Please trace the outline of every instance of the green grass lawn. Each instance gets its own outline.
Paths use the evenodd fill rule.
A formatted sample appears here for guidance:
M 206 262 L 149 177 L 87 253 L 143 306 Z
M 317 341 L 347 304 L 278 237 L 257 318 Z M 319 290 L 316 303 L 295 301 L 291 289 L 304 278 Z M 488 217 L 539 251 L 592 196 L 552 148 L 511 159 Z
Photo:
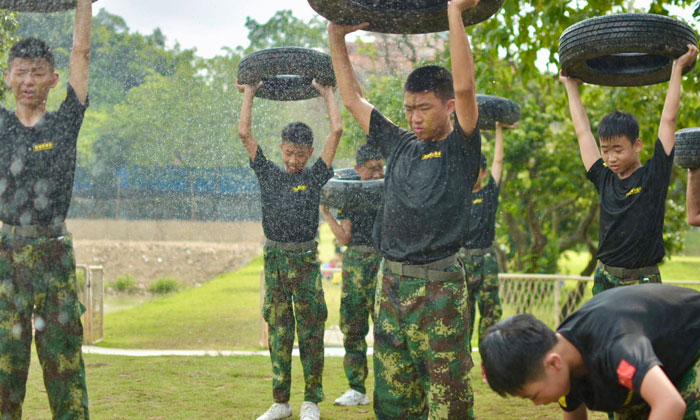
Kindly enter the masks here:
M 256 356 L 244 357 L 151 357 L 137 358 L 96 355 L 85 355 L 91 417 L 95 419 L 133 420 L 220 419 L 247 420 L 255 418 L 267 409 L 271 401 L 271 370 L 268 358 Z M 502 399 L 481 382 L 479 365 L 471 371 L 475 394 L 475 411 L 479 420 L 523 419 L 538 420 L 561 419 L 562 414 L 556 405 L 536 407 L 528 400 L 514 398 Z M 331 402 L 347 389 L 341 358 L 327 358 L 324 373 L 324 388 L 327 400 L 321 403 L 322 418 L 326 420 L 369 420 L 374 418 L 371 406 L 359 407 L 334 407 Z M 48 420 L 51 416 L 35 353 L 31 368 L 24 407 L 24 420 Z M 303 398 L 303 380 L 299 358 L 295 356 L 293 368 L 292 403 L 294 414 L 293 419 L 298 419 L 298 412 Z M 372 393 L 372 364 L 367 384 Z M 591 417 L 596 420 L 606 419 L 601 414 Z

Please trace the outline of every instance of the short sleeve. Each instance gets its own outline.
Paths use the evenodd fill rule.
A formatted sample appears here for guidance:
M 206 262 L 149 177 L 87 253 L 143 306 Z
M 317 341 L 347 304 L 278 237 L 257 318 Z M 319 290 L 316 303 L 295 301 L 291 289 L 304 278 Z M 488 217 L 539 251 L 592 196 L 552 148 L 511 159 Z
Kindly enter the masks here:
M 673 166 L 675 151 L 675 145 L 670 154 L 668 156 L 664 149 L 663 144 L 659 138 L 655 144 L 654 153 L 647 165 L 652 164 L 654 168 L 654 178 L 662 178 L 670 183 L 670 179 Z
M 610 170 L 606 167 L 602 158 L 600 158 L 594 163 L 588 171 L 586 175 L 589 180 L 595 185 L 599 191 L 606 173 Z
M 571 395 L 567 395 L 561 397 L 558 402 L 560 407 L 567 412 L 571 412 L 576 410 L 583 403 L 578 399 Z
M 250 165 L 253 170 L 258 178 L 264 178 L 267 173 L 269 173 L 272 164 L 264 155 L 262 149 L 258 146 L 255 157 L 250 163 Z
M 401 128 L 393 123 L 375 108 L 371 112 L 369 136 L 367 142 L 369 144 L 380 149 L 385 159 L 389 156 L 396 145 L 400 135 Z
M 646 336 L 635 334 L 629 334 L 621 337 L 609 347 L 607 358 L 609 368 L 614 370 L 614 374 L 617 380 L 618 384 L 638 394 L 641 394 L 641 385 L 644 377 L 651 368 L 661 364 L 653 349 L 652 344 Z
M 73 133 L 69 138 L 75 138 L 77 142 L 77 136 L 82 124 L 84 115 L 89 103 L 87 99 L 85 104 L 80 103 L 72 86 L 68 84 L 66 97 L 57 112 L 57 120 L 61 124 L 63 129 Z
M 328 180 L 332 178 L 334 174 L 334 170 L 326 165 L 322 158 L 318 158 L 311 169 L 311 178 L 313 183 L 319 188 L 323 186 Z

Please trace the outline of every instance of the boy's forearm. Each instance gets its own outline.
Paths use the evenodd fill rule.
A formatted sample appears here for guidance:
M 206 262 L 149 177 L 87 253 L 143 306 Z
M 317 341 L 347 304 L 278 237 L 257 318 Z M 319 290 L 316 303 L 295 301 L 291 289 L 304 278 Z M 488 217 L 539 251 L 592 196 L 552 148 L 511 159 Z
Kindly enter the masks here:
M 580 96 L 579 87 L 574 84 L 565 84 L 569 101 L 569 107 L 572 119 L 578 140 L 581 157 L 585 168 L 587 172 L 600 157 L 596 142 L 590 127 L 590 122 Z
M 473 133 L 478 121 L 478 108 L 476 98 L 475 68 L 472 49 L 462 21 L 462 10 L 450 3 L 448 7 L 450 54 L 452 63 L 452 69 L 456 103 L 456 110 L 459 123 L 465 133 Z
M 322 159 L 328 168 L 331 168 L 339 142 L 342 136 L 343 128 L 338 105 L 331 89 L 327 89 L 324 94 L 324 98 L 328 111 L 330 123 L 330 132 L 326 140 L 321 156 Z
M 700 169 L 690 169 L 688 172 L 688 177 L 686 199 L 687 223 L 693 226 L 700 226 Z
M 350 235 L 346 232 L 338 221 L 334 218 L 330 212 L 324 212 L 322 214 L 332 232 L 340 244 L 344 246 L 348 245 L 350 239 Z
M 247 91 L 244 94 L 239 120 L 239 136 L 251 160 L 254 160 L 256 155 L 258 146 L 252 134 L 252 114 L 253 94 Z
M 496 123 L 496 129 L 494 151 L 494 156 L 492 164 L 492 169 L 491 174 L 497 184 L 500 184 L 500 179 L 502 174 L 502 170 L 504 157 L 504 139 L 503 128 L 501 123 Z
M 658 136 L 662 143 L 667 154 L 671 152 L 675 143 L 675 132 L 677 121 L 677 117 L 680 105 L 681 92 L 682 70 L 681 66 L 674 65 L 671 75 L 659 126 Z
M 81 103 L 85 103 L 87 99 L 89 75 L 89 64 L 91 40 L 92 8 L 92 0 L 78 0 L 76 9 L 73 38 L 73 44 L 71 52 L 69 80 Z

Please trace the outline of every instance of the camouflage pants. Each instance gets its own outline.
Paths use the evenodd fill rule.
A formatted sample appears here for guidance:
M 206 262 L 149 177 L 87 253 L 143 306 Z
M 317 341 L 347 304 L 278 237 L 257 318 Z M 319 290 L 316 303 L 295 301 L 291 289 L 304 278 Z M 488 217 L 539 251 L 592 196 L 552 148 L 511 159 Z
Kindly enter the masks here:
M 78 300 L 74 253 L 70 234 L 55 238 L 26 239 L 2 233 L 0 239 L 0 420 L 21 420 L 22 409 L 30 360 L 30 350 L 32 338 L 32 314 L 34 319 L 36 347 L 53 418 L 63 420 L 89 418 L 87 393 L 84 366 L 81 350 L 83 332 L 80 316 L 83 308 Z
M 498 264 L 494 254 L 488 253 L 483 255 L 467 254 L 464 254 L 465 271 L 469 293 L 469 309 L 470 313 L 469 336 L 469 343 L 471 343 L 474 330 L 476 307 L 478 305 L 480 316 L 479 328 L 478 329 L 479 339 L 485 335 L 487 330 L 501 319 L 502 311 L 502 307 L 499 296 Z
M 604 270 L 599 266 L 596 270 L 594 276 L 594 284 L 592 289 L 593 295 L 595 295 L 603 291 L 620 286 L 626 286 L 635 284 L 656 283 L 661 283 L 661 278 L 660 274 L 652 274 L 638 277 L 620 278 L 615 276 Z
M 683 420 L 700 420 L 700 353 L 694 364 L 676 384 L 676 387 L 686 403 L 686 411 Z M 627 407 L 615 413 L 614 420 L 630 420 L 645 419 L 649 418 L 650 408 L 646 403 L 642 403 Z
M 406 276 L 397 276 L 386 266 L 375 302 L 376 314 L 374 326 L 374 371 L 375 377 L 374 410 L 378 420 L 473 419 L 473 394 L 470 383 L 469 372 L 473 365 L 467 340 L 468 328 L 467 290 L 463 279 L 451 281 L 435 281 Z M 446 271 L 462 271 L 460 264 L 449 267 Z
M 290 400 L 291 377 L 291 359 L 296 324 L 301 362 L 303 367 L 305 383 L 305 401 L 318 402 L 323 401 L 322 376 L 324 361 L 324 325 L 327 315 L 318 259 L 316 250 L 304 251 L 290 251 L 267 245 L 264 247 L 265 293 L 263 309 L 263 317 L 268 324 L 269 332 L 268 342 L 273 370 L 273 397 L 275 402 L 286 403 Z
M 367 344 L 365 338 L 369 330 L 369 318 L 373 312 L 377 274 L 382 258 L 381 254 L 376 250 L 362 250 L 350 245 L 345 251 L 343 263 L 343 278 L 340 311 L 340 328 L 344 335 L 343 342 L 345 351 L 344 362 L 345 373 L 351 388 L 362 393 L 366 393 L 365 382 L 368 374 L 367 361 Z

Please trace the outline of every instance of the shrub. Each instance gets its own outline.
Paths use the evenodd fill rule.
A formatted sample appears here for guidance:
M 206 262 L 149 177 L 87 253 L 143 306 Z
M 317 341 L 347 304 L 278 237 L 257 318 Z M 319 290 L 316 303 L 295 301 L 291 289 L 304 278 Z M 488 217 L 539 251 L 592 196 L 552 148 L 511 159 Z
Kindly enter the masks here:
M 148 291 L 154 294 L 167 294 L 175 292 L 179 289 L 179 284 L 177 280 L 170 278 L 159 278 L 148 286 Z
M 134 277 L 130 274 L 126 274 L 120 276 L 113 282 L 109 285 L 114 291 L 123 293 L 125 292 L 130 294 L 134 293 L 138 290 L 138 286 Z

